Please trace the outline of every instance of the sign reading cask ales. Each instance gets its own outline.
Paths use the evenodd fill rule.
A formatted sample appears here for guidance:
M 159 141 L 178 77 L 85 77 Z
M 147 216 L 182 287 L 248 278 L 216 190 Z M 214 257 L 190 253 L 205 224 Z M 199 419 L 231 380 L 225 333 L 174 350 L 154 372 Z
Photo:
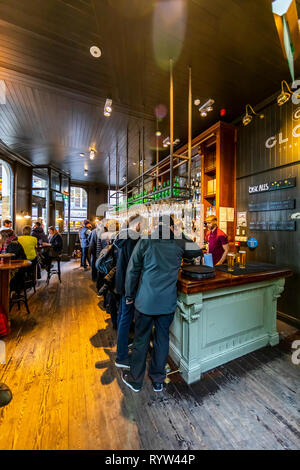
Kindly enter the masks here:
M 288 178 L 268 183 L 264 183 L 262 184 L 249 186 L 249 194 L 259 193 L 269 191 L 271 191 L 283 189 L 287 189 L 296 186 L 296 179 L 295 177 L 293 178 Z

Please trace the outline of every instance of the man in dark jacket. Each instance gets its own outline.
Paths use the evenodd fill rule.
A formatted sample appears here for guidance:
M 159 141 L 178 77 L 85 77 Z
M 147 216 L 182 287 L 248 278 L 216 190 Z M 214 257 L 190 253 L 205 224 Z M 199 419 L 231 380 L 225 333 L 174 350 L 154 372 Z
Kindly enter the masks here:
M 88 252 L 88 256 L 91 262 L 92 274 L 92 279 L 95 283 L 97 280 L 97 270 L 95 266 L 96 261 L 102 249 L 101 237 L 102 233 L 106 230 L 102 222 L 98 222 L 97 225 L 95 229 L 93 229 L 90 235 L 88 240 L 89 244 Z M 99 290 L 100 286 L 99 288 L 96 290 Z
M 178 273 L 183 257 L 191 260 L 202 255 L 201 249 L 194 243 L 185 237 L 174 236 L 174 223 L 172 218 L 167 215 L 160 219 L 158 229 L 147 239 L 141 239 L 137 244 L 132 254 L 127 270 L 125 288 L 126 303 L 135 303 L 135 335 L 132 355 L 130 361 L 130 372 L 123 372 L 122 381 L 135 392 L 140 391 L 145 373 L 147 352 L 148 351 L 153 323 L 155 327 L 155 335 L 151 363 L 149 369 L 149 376 L 153 383 L 153 389 L 158 392 L 163 390 L 163 382 L 166 376 L 165 371 L 169 348 L 169 329 L 172 322 L 177 304 L 177 283 Z
M 129 218 L 128 223 L 128 228 L 124 229 L 119 232 L 118 236 L 114 242 L 114 244 L 118 249 L 118 255 L 116 269 L 115 287 L 117 292 L 121 297 L 119 309 L 118 320 L 117 354 L 115 365 L 122 368 L 129 369 L 128 348 L 129 331 L 134 315 L 134 308 L 133 303 L 129 304 L 126 304 L 125 291 L 125 281 L 127 268 L 132 252 L 140 237 L 141 225 L 141 218 L 138 213 Z
M 31 236 L 33 236 L 37 238 L 39 246 L 40 245 L 43 243 L 47 243 L 48 242 L 48 238 L 44 231 L 44 230 L 40 222 L 39 223 L 38 221 L 34 223 L 33 228 L 31 232 Z

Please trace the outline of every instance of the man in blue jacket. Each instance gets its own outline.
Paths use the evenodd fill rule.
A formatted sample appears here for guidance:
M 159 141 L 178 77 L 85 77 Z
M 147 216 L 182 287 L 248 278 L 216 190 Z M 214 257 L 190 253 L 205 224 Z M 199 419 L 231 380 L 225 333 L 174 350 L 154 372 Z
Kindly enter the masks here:
M 126 303 L 125 292 L 125 284 L 126 272 L 131 255 L 140 237 L 140 235 L 142 220 L 138 213 L 130 217 L 128 221 L 128 228 L 120 231 L 114 243 L 118 250 L 118 255 L 116 268 L 115 287 L 117 292 L 121 297 L 119 309 L 118 320 L 117 354 L 115 365 L 122 368 L 129 369 L 128 348 L 129 331 L 134 317 L 134 307 L 133 303 L 129 304 Z
M 82 252 L 81 259 L 81 265 L 86 271 L 88 268 L 87 263 L 88 255 L 89 241 L 89 237 L 91 233 L 91 225 L 89 220 L 84 220 L 84 225 L 81 229 L 79 234 L 80 238 L 81 248 Z
M 158 229 L 147 239 L 142 239 L 137 243 L 130 259 L 126 275 L 125 292 L 126 301 L 128 305 L 134 302 L 135 308 L 135 334 L 132 355 L 130 361 L 130 372 L 123 371 L 122 381 L 135 392 L 141 391 L 146 365 L 146 360 L 153 324 L 155 328 L 154 344 L 151 361 L 148 373 L 153 383 L 153 390 L 158 392 L 163 390 L 163 383 L 166 376 L 165 369 L 169 348 L 169 329 L 172 322 L 177 304 L 177 282 L 179 269 L 183 258 L 191 260 L 202 255 L 201 248 L 183 235 L 174 234 L 174 223 L 172 217 L 164 216 L 160 219 Z

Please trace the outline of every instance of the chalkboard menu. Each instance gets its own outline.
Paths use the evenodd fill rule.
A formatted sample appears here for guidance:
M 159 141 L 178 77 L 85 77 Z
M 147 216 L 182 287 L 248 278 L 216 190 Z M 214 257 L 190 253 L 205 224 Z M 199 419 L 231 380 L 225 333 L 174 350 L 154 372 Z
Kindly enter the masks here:
M 250 222 L 249 225 L 250 231 L 294 231 L 296 230 L 296 226 L 295 221 L 283 221 L 277 222 L 273 221 L 275 222 Z
M 285 222 L 285 221 L 283 222 L 269 222 L 269 230 L 272 231 L 294 231 L 295 229 L 295 221 L 289 221 Z
M 271 201 L 256 203 L 249 203 L 248 207 L 250 212 L 263 211 L 282 210 L 286 210 L 295 209 L 295 199 L 290 199 L 292 200 L 278 201 Z
M 268 229 L 268 223 L 266 222 L 250 222 L 249 225 L 250 230 L 267 231 Z

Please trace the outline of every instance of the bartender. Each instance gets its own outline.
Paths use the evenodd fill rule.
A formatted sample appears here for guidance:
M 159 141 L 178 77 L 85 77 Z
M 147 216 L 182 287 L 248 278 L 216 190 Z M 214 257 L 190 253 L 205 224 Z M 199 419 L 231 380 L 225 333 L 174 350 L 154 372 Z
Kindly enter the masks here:
M 206 236 L 206 240 L 208 243 L 208 253 L 212 254 L 213 262 L 214 265 L 218 265 L 223 264 L 226 259 L 229 249 L 228 238 L 226 234 L 218 227 L 217 222 L 217 218 L 214 216 L 209 216 L 206 220 L 206 224 L 208 231 Z

